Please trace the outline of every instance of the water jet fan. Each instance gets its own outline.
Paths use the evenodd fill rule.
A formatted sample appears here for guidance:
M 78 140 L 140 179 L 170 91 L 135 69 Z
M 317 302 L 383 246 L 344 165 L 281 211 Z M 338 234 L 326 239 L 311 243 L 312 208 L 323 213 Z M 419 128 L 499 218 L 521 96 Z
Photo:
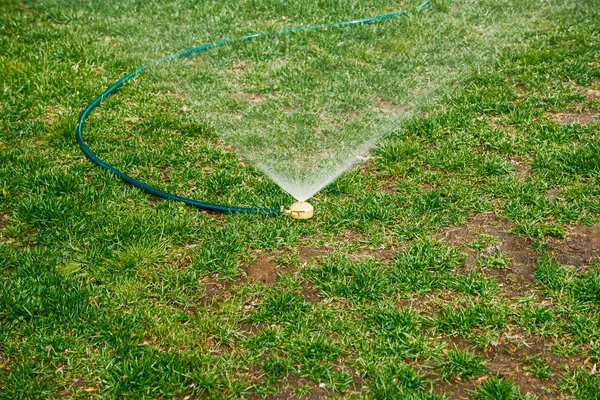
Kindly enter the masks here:
M 366 18 L 286 29 L 275 33 L 263 32 L 209 43 L 172 54 L 140 67 L 117 81 L 89 104 L 80 115 L 76 129 L 76 137 L 80 147 L 87 157 L 95 163 L 119 177 L 125 182 L 156 196 L 177 201 L 208 211 L 280 214 L 289 215 L 292 219 L 305 220 L 313 217 L 313 207 L 305 201 L 335 179 L 363 156 L 390 128 L 396 118 L 390 118 L 385 108 L 377 108 L 377 97 L 373 105 L 363 108 L 363 113 L 358 113 L 349 108 L 339 107 L 332 112 L 324 111 L 316 118 L 326 121 L 325 125 L 309 124 L 313 129 L 324 130 L 312 133 L 309 140 L 314 144 L 314 136 L 322 140 L 318 147 L 309 146 L 304 136 L 307 119 L 314 119 L 314 110 L 319 104 L 310 104 L 311 113 L 290 111 L 278 121 L 280 129 L 292 129 L 296 136 L 282 139 L 287 142 L 282 146 L 280 136 L 272 135 L 276 140 L 261 149 L 270 148 L 266 157 L 257 150 L 256 143 L 264 142 L 265 138 L 261 134 L 232 137 L 241 153 L 253 162 L 286 191 L 299 201 L 286 208 L 261 208 L 235 207 L 204 202 L 166 192 L 136 179 L 100 159 L 89 147 L 83 139 L 83 126 L 90 113 L 107 97 L 116 92 L 123 84 L 150 67 L 154 67 L 167 61 L 185 57 L 220 46 L 249 41 L 263 37 L 281 37 L 296 33 L 326 30 L 330 28 L 367 24 L 404 15 L 409 11 L 403 10 Z M 222 116 L 225 123 L 230 123 L 231 132 L 237 132 L 235 124 L 243 119 L 255 124 L 259 122 L 273 124 L 273 120 L 265 120 L 264 112 L 278 100 L 271 98 L 244 118 L 233 118 L 229 115 Z M 375 125 L 379 126 L 377 131 L 366 139 L 359 132 Z M 425 0 L 416 10 L 424 8 L 430 2 Z M 329 135 L 333 130 L 338 130 L 338 135 Z M 324 100 L 336 103 L 334 98 Z M 317 160 L 309 155 L 318 154 Z M 388 127 L 382 127 L 384 122 L 388 122 Z M 339 145 L 340 138 L 344 138 L 343 143 Z M 347 88 L 352 89 L 352 85 L 348 83 Z M 298 158 L 298 154 L 308 156 Z
M 413 18 L 401 24 L 367 25 L 407 14 L 406 10 L 360 19 L 258 33 L 209 43 L 175 53 L 140 67 L 114 83 L 84 109 L 76 126 L 76 138 L 82 150 L 92 161 L 134 186 L 156 196 L 178 201 L 207 211 L 283 214 L 295 219 L 310 219 L 315 211 L 306 201 L 354 165 L 364 160 L 367 153 L 382 139 L 402 127 L 407 119 L 425 110 L 450 91 L 466 82 L 487 65 L 498 63 L 500 49 L 520 46 L 518 33 L 535 29 L 535 21 L 541 11 L 524 1 L 515 9 L 501 7 L 493 0 L 462 4 L 449 14 L 428 13 L 426 18 Z M 190 118 L 218 134 L 220 140 L 251 163 L 297 201 L 292 206 L 268 208 L 238 207 L 199 201 L 162 190 L 136 179 L 97 156 L 83 140 L 83 126 L 90 114 L 101 102 L 143 71 L 158 93 L 142 93 L 148 101 L 172 102 L 167 112 L 162 108 L 159 113 L 183 112 Z M 188 56 L 211 50 L 214 57 L 199 57 L 190 62 Z M 427 1 L 414 8 L 419 11 L 428 5 Z M 532 18 L 524 18 L 523 13 L 528 9 Z M 201 175 L 205 169 L 196 169 Z

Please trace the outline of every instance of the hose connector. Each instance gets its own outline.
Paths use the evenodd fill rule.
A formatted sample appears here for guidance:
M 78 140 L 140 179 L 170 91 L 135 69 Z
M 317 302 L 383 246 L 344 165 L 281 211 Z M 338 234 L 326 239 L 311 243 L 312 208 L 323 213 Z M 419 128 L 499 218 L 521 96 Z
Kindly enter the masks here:
M 289 215 L 292 219 L 303 220 L 307 220 L 313 217 L 314 213 L 314 208 L 310 203 L 304 202 L 298 202 L 294 203 L 287 209 L 283 206 L 281 208 L 281 213 Z

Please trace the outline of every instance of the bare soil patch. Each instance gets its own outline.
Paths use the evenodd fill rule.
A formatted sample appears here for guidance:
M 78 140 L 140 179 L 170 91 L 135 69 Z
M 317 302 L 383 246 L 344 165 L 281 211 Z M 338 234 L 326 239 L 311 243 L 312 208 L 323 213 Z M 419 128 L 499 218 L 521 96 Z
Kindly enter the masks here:
M 600 223 L 592 226 L 588 226 L 580 224 L 569 226 L 566 230 L 566 238 L 562 240 L 555 238 L 551 238 L 549 243 L 552 250 L 555 253 L 557 261 L 562 264 L 571 265 L 578 267 L 584 267 L 600 257 Z
M 496 278 L 501 289 L 501 295 L 509 298 L 530 294 L 535 281 L 534 274 L 534 266 L 537 256 L 531 247 L 528 239 L 511 233 L 512 223 L 498 220 L 493 213 L 485 213 L 469 217 L 465 224 L 451 227 L 444 231 L 443 238 L 450 244 L 461 248 L 467 256 L 465 262 L 467 269 L 479 269 L 476 264 L 477 255 L 485 255 L 497 252 L 504 254 L 510 259 L 508 266 L 504 269 L 485 268 L 480 270 L 485 274 Z M 473 249 L 469 244 L 476 240 L 486 236 L 495 238 L 494 242 L 479 250 Z
M 72 398 L 73 394 L 72 391 L 82 391 L 88 394 L 88 396 L 97 391 L 96 387 L 93 387 L 91 383 L 81 378 L 75 378 L 70 381 L 68 387 L 64 386 L 60 387 L 57 391 L 57 396 L 64 398 Z
M 516 154 L 511 156 L 510 156 L 508 160 L 517 171 L 521 179 L 525 178 L 532 175 L 532 173 L 530 165 L 529 165 L 523 161 L 521 156 Z
M 596 81 L 595 81 L 591 83 L 589 87 L 583 86 L 575 86 L 578 91 L 586 96 L 586 101 L 590 102 L 591 101 L 600 100 L 600 90 L 596 89 L 600 86 L 600 82 Z
M 379 246 L 373 246 L 369 245 L 371 246 L 367 246 L 359 252 L 351 254 L 352 260 L 356 262 L 365 259 L 370 258 L 374 258 L 380 260 L 388 261 L 394 259 L 397 252 L 397 249 L 393 246 L 387 246 L 383 245 Z
M 555 199 L 560 195 L 561 191 L 559 188 L 553 188 L 541 194 L 544 196 L 550 199 Z
M 510 120 L 505 116 L 491 116 L 490 115 L 489 120 L 490 125 L 499 130 L 507 132 L 514 132 L 516 129 L 514 124 L 510 123 Z
M 395 104 L 388 101 L 382 97 L 374 97 L 374 103 L 377 108 L 386 113 L 397 114 L 403 114 L 407 113 L 408 109 L 404 106 L 400 104 Z
M 472 391 L 488 377 L 483 375 L 475 379 L 466 379 L 454 378 L 447 381 L 440 380 L 435 383 L 434 390 L 436 394 L 446 396 L 450 399 L 470 399 L 469 394 Z
M 575 358 L 571 359 L 562 358 L 553 354 L 552 349 L 553 341 L 549 338 L 536 335 L 527 334 L 520 330 L 508 328 L 498 340 L 482 349 L 473 346 L 460 336 L 444 339 L 448 342 L 464 350 L 472 351 L 484 358 L 488 374 L 471 379 L 465 380 L 454 378 L 444 381 L 436 382 L 436 393 L 446 393 L 451 399 L 469 399 L 469 392 L 473 390 L 491 375 L 497 375 L 501 378 L 510 378 L 520 390 L 522 394 L 531 393 L 543 399 L 556 399 L 561 398 L 557 391 L 557 385 L 559 378 L 565 367 L 581 365 L 583 361 Z M 548 377 L 535 376 L 530 367 L 532 359 L 536 359 L 549 366 Z
M 45 107 L 45 114 L 44 114 L 39 118 L 43 121 L 48 124 L 55 122 L 57 118 L 63 115 L 67 110 L 63 105 L 59 104 L 55 105 L 49 105 Z
M 289 375 L 287 378 L 288 387 L 281 392 L 274 395 L 267 396 L 266 399 L 274 400 L 277 399 L 290 399 L 313 400 L 324 399 L 329 397 L 333 394 L 329 390 L 305 378 L 294 375 Z M 299 395 L 296 388 L 307 385 L 311 388 L 309 392 L 300 396 Z
M 316 248 L 308 246 L 300 246 L 297 256 L 299 263 L 305 263 L 310 260 L 328 255 L 332 250 L 332 249 L 325 247 Z M 312 282 L 307 280 L 303 280 L 301 287 L 301 292 L 306 302 L 316 303 L 321 301 L 320 290 L 313 286 Z
M 259 103 L 264 101 L 263 97 L 256 93 L 245 93 L 245 92 L 237 95 L 238 98 L 245 101 L 256 102 L 254 103 Z
M 0 231 L 5 230 L 3 229 L 7 226 L 7 222 L 4 222 L 8 220 L 8 214 L 2 213 L 0 213 Z
M 208 303 L 214 300 L 227 298 L 229 295 L 229 289 L 235 285 L 242 282 L 242 278 L 238 278 L 237 280 L 223 280 L 219 278 L 218 274 L 214 274 L 209 276 L 204 279 L 204 297 L 203 302 Z
M 321 257 L 329 254 L 333 250 L 326 247 L 316 248 L 308 246 L 300 246 L 297 257 L 300 262 L 305 262 L 315 258 Z
M 588 89 L 585 91 L 587 96 L 587 100 L 590 101 L 600 100 L 600 90 L 592 89 Z
M 240 63 L 233 65 L 232 69 L 236 74 L 240 74 L 241 73 L 245 70 L 247 65 L 246 64 L 245 62 L 240 62 Z
M 255 260 L 251 263 L 244 266 L 243 268 L 246 275 L 247 279 L 258 281 L 267 284 L 272 284 L 279 278 L 280 274 L 290 269 L 286 266 L 280 266 L 275 262 L 275 258 L 281 256 L 284 252 L 281 250 L 277 250 L 268 254 L 263 254 L 261 251 L 255 252 L 256 256 Z
M 259 250 L 254 252 L 254 261 L 244 266 L 243 268 L 247 278 L 269 284 L 276 282 L 281 274 L 293 271 L 293 266 L 286 263 L 278 264 L 276 258 L 294 254 L 287 249 L 278 249 L 265 252 Z M 324 256 L 330 253 L 333 250 L 325 247 L 317 248 L 308 246 L 300 246 L 296 255 L 298 262 L 304 263 L 310 260 Z
M 311 282 L 305 280 L 302 283 L 301 289 L 301 293 L 306 301 L 308 302 L 315 303 L 321 301 L 320 290 L 314 287 Z
M 599 110 L 589 110 L 591 111 L 580 112 L 568 111 L 556 113 L 551 113 L 551 119 L 558 123 L 565 124 L 576 124 L 585 125 L 590 123 L 598 119 L 600 114 Z
M 509 330 L 504 335 L 499 342 L 487 347 L 483 353 L 488 361 L 487 368 L 492 372 L 512 379 L 520 389 L 522 393 L 533 393 L 541 398 L 548 399 L 560 398 L 556 387 L 560 375 L 565 368 L 574 368 L 584 362 L 576 357 L 567 359 L 555 355 L 552 351 L 553 342 L 551 338 L 528 334 L 518 330 Z M 526 361 L 538 358 L 545 365 L 549 366 L 549 377 L 534 376 L 530 369 L 531 363 Z
M 390 194 L 392 194 L 396 192 L 397 188 L 394 184 L 389 182 L 388 182 L 383 181 L 379 182 L 379 191 L 382 192 Z
M 496 373 L 501 377 L 507 377 L 511 378 L 523 393 L 533 393 L 537 395 L 544 395 L 544 398 L 554 398 L 548 396 L 547 389 L 556 384 L 556 375 L 546 378 L 539 378 L 532 375 L 521 370 L 523 366 L 522 357 L 526 355 L 534 356 L 538 357 L 544 353 L 543 344 L 538 342 L 529 344 L 521 347 L 514 344 L 500 344 L 496 346 L 491 346 L 484 352 L 487 362 L 486 366 L 492 373 Z
M 169 254 L 168 259 L 169 264 L 177 267 L 182 268 L 187 266 L 191 264 L 193 260 L 193 255 L 191 251 L 193 249 L 198 245 L 194 244 L 192 245 L 188 245 L 181 247 L 176 248 Z
M 247 280 L 267 284 L 273 284 L 277 282 L 282 274 L 294 272 L 295 265 L 284 263 L 278 265 L 276 258 L 284 256 L 289 253 L 286 249 L 268 250 L 256 250 L 253 255 L 253 260 L 242 267 L 243 272 L 237 279 L 231 280 L 225 280 L 220 278 L 218 274 L 213 274 L 203 278 L 204 296 L 203 302 L 207 303 L 217 299 L 221 300 L 230 297 L 230 288 Z M 325 248 L 315 248 L 301 245 L 297 257 L 300 262 L 305 262 L 311 259 L 328 254 L 332 250 Z M 301 293 L 306 300 L 314 302 L 319 301 L 319 290 L 315 288 L 307 281 L 302 281 Z M 191 262 L 191 257 L 180 254 L 178 258 L 179 262 L 184 263 Z
M 265 397 L 257 395 L 252 395 L 247 398 L 254 400 L 264 399 L 269 400 L 317 400 L 329 398 L 332 396 L 332 392 L 326 388 L 319 385 L 314 382 L 302 377 L 292 374 L 287 376 L 285 380 L 278 384 L 277 386 L 283 390 L 275 394 L 270 394 Z M 249 379 L 250 382 L 259 381 L 262 377 L 262 370 L 257 366 L 253 366 L 252 368 L 251 374 L 259 374 L 258 379 Z M 300 395 L 297 388 L 307 386 L 311 388 L 307 393 Z

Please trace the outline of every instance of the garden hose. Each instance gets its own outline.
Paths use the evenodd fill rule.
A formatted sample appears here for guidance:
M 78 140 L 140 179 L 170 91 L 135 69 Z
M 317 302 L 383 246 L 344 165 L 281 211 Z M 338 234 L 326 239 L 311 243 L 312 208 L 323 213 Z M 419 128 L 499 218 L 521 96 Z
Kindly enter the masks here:
M 104 99 L 115 92 L 126 82 L 150 66 L 164 62 L 174 58 L 185 57 L 197 53 L 203 52 L 212 48 L 238 41 L 245 41 L 269 35 L 269 32 L 262 32 L 212 42 L 196 47 L 180 51 L 143 65 L 117 81 L 96 98 L 84 109 L 79 118 L 76 129 L 77 142 L 84 153 L 91 161 L 120 178 L 127 183 L 158 197 L 178 201 L 197 208 L 214 212 L 236 212 L 278 214 L 282 213 L 291 214 L 283 207 L 275 209 L 267 208 L 252 208 L 221 205 L 199 201 L 169 193 L 161 190 L 135 179 L 101 160 L 87 145 L 82 137 L 83 124 L 94 108 Z M 336 22 L 304 27 L 297 27 L 281 30 L 278 34 L 288 34 L 342 26 L 365 24 L 384 20 L 407 14 L 409 10 L 403 10 L 395 12 L 359 19 L 340 22 Z M 421 10 L 429 4 L 429 0 L 416 7 L 416 10 Z

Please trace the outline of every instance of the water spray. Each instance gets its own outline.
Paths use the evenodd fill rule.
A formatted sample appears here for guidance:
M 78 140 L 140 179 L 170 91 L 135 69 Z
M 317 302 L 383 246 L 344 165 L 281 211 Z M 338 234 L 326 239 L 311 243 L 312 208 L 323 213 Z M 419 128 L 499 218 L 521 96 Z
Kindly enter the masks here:
M 76 129 L 76 139 L 83 152 L 92 162 L 114 174 L 130 185 L 139 188 L 155 196 L 171 200 L 179 201 L 187 205 L 214 212 L 232 212 L 278 214 L 288 215 L 292 218 L 298 220 L 306 220 L 312 218 L 314 214 L 314 207 L 305 201 L 293 203 L 288 209 L 281 205 L 280 209 L 237 207 L 207 203 L 166 192 L 139 181 L 101 160 L 88 146 L 83 139 L 83 125 L 86 119 L 102 100 L 114 93 L 125 83 L 149 67 L 175 58 L 184 57 L 237 41 L 246 41 L 269 35 L 269 32 L 262 32 L 213 42 L 174 53 L 147 64 L 143 65 L 117 81 L 96 98 L 84 109 L 79 118 Z M 410 10 L 402 10 L 394 12 L 365 18 L 340 22 L 336 22 L 304 27 L 297 27 L 281 30 L 277 34 L 289 34 L 324 29 L 332 27 L 340 27 L 373 23 L 408 14 Z M 423 9 L 429 4 L 429 0 L 416 7 L 417 11 Z

